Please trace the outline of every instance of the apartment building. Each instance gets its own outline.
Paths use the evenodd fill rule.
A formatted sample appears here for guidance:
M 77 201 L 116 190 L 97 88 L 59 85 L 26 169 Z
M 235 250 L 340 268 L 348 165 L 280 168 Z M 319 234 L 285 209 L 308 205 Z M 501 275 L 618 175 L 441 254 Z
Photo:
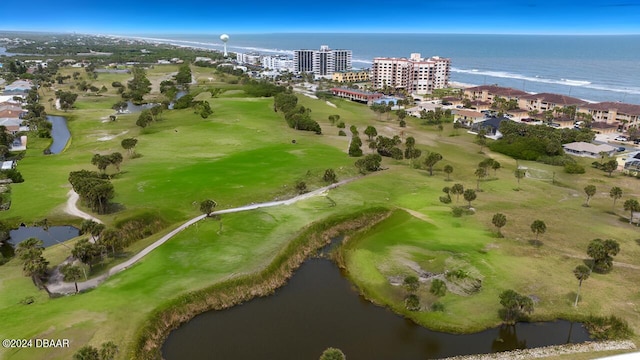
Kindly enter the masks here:
M 480 86 L 472 87 L 464 89 L 464 96 L 469 99 L 474 100 L 478 100 L 490 102 L 493 102 L 496 97 L 499 97 L 507 100 L 511 100 L 513 99 L 518 100 L 520 97 L 530 95 L 526 92 L 521 90 L 505 87 L 501 87 L 496 85 L 484 85 Z
M 263 56 L 261 59 L 261 64 L 263 68 L 278 71 L 294 71 L 294 62 L 292 59 L 281 56 Z
M 409 59 L 405 58 L 386 58 L 380 57 L 374 59 L 371 71 L 371 77 L 372 85 L 376 88 L 382 88 L 389 86 L 396 88 L 402 88 L 412 93 L 421 94 L 428 94 L 437 89 L 448 87 L 450 74 L 450 59 L 436 56 L 426 59 L 422 58 L 420 53 L 412 53 Z
M 352 67 L 352 54 L 351 50 L 346 50 L 342 49 L 336 50 L 331 49 L 326 45 L 322 45 L 320 50 L 298 50 L 294 51 L 294 71 L 299 73 L 304 72 L 309 72 L 319 76 L 331 76 L 334 72 L 349 71 Z
M 577 108 L 577 112 L 586 113 L 590 114 L 595 122 L 613 125 L 622 125 L 622 130 L 627 130 L 629 126 L 636 126 L 640 125 L 640 105 L 615 102 L 602 102 L 600 103 L 589 103 L 581 105 Z
M 557 107 L 562 108 L 570 106 L 574 106 L 579 107 L 588 104 L 586 101 L 576 98 L 564 95 L 548 93 L 539 93 L 519 97 L 518 102 L 520 108 L 529 111 L 534 111 L 543 112 L 549 110 L 553 110 Z
M 357 71 L 346 71 L 334 72 L 333 75 L 332 80 L 336 82 L 342 83 L 357 82 L 364 82 L 369 81 L 370 78 L 368 70 L 361 70 Z

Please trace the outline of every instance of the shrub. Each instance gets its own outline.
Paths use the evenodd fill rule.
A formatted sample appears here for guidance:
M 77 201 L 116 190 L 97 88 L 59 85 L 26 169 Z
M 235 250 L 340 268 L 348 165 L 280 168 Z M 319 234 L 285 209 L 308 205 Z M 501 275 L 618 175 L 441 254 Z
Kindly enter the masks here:
M 611 340 L 628 339 L 633 335 L 633 331 L 629 327 L 628 323 L 624 320 L 612 315 L 608 317 L 596 316 L 593 315 L 588 317 L 584 323 L 590 334 L 594 338 L 600 340 Z
M 341 130 L 338 132 L 339 137 L 340 136 L 346 136 L 346 135 L 345 131 Z
M 419 298 L 414 294 L 409 294 L 405 299 L 405 306 L 407 310 L 412 311 L 417 311 L 420 309 L 420 305 Z
M 584 167 L 578 164 L 572 163 L 568 163 L 564 165 L 564 169 L 566 173 L 573 174 L 583 174 L 586 172 L 585 171 Z
M 444 196 L 440 196 L 439 199 L 440 202 L 446 204 L 448 204 L 452 202 L 451 197 L 448 195 Z
M 445 305 L 439 302 L 436 302 L 432 304 L 431 309 L 432 311 L 437 312 L 444 312 L 445 310 Z
M 336 126 L 339 128 L 344 129 L 346 126 L 344 122 L 345 121 L 340 121 Z
M 463 215 L 464 211 L 465 210 L 461 207 L 453 207 L 452 210 L 452 215 L 455 217 L 461 217 Z

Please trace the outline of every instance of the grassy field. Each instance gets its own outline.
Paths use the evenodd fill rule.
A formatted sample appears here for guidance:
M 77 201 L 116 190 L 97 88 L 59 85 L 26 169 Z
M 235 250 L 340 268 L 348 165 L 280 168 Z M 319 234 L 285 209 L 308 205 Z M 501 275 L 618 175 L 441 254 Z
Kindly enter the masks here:
M 591 314 L 613 314 L 625 318 L 640 334 L 639 296 L 636 285 L 640 280 L 640 247 L 637 227 L 628 225 L 621 207 L 625 198 L 638 197 L 637 180 L 619 175 L 610 178 L 586 164 L 586 175 L 566 175 L 561 168 L 530 162 L 518 163 L 529 168 L 530 176 L 517 183 L 513 173 L 517 162 L 499 154 L 481 153 L 472 136 L 447 125 L 442 132 L 409 118 L 407 128 L 400 128 L 394 118 L 380 117 L 362 105 L 338 99 L 331 100 L 332 105 L 300 95 L 299 100 L 322 126 L 323 136 L 289 129 L 279 113 L 273 113 L 273 99 L 246 98 L 239 85 L 220 82 L 209 68 L 193 68 L 197 83 L 227 90 L 218 97 L 208 99 L 215 114 L 204 120 L 189 109 L 165 112 L 160 120 L 143 130 L 135 125 L 136 115 L 122 115 L 114 122 L 106 121 L 119 97 L 111 86 L 111 81 L 127 82 L 128 74 L 102 74 L 92 83 L 110 90 L 101 96 L 80 96 L 75 110 L 66 113 L 51 111 L 68 117 L 73 140 L 62 154 L 42 156 L 49 141 L 30 137 L 28 155 L 18 164 L 26 182 L 12 186 L 12 208 L 0 214 L 0 219 L 9 223 L 30 222 L 45 218 L 57 224 L 79 224 L 61 211 L 69 189 L 68 172 L 81 169 L 96 169 L 89 162 L 94 153 L 126 152 L 119 144 L 124 137 L 137 137 L 139 158 L 126 158 L 118 175 L 111 167 L 119 211 L 99 217 L 109 225 L 149 210 L 162 216 L 169 228 L 132 246 L 133 253 L 198 212 L 198 202 L 209 197 L 216 200 L 220 209 L 293 196 L 295 181 L 305 181 L 311 189 L 322 185 L 323 170 L 334 168 L 341 179 L 355 176 L 354 160 L 346 155 L 349 137 L 340 137 L 327 118 L 337 113 L 348 126 L 356 125 L 362 133 L 367 125 L 373 125 L 385 136 L 415 137 L 420 150 L 440 152 L 445 158 L 435 166 L 434 176 L 413 167 L 409 161 L 384 159 L 383 170 L 331 191 L 327 197 L 313 198 L 291 206 L 227 215 L 220 221 L 207 220 L 179 234 L 136 265 L 110 279 L 96 289 L 80 295 L 51 299 L 34 287 L 15 259 L 0 267 L 0 335 L 4 338 L 48 337 L 72 339 L 72 350 L 0 350 L 0 357 L 8 359 L 66 358 L 86 342 L 95 345 L 111 340 L 120 346 L 123 359 L 134 334 L 150 312 L 182 294 L 264 268 L 306 224 L 328 217 L 374 206 L 398 208 L 390 218 L 349 242 L 343 253 L 349 276 L 368 297 L 431 328 L 459 331 L 474 331 L 498 324 L 498 293 L 507 288 L 539 297 L 533 319 L 570 318 Z M 417 267 L 433 273 L 462 269 L 483 281 L 480 292 L 466 296 L 449 293 L 439 300 L 446 307 L 444 312 L 407 312 L 402 307 L 403 290 L 390 284 L 389 278 L 411 275 Z M 613 238 L 621 243 L 621 251 L 610 274 L 594 274 L 582 286 L 582 300 L 577 309 L 571 305 L 578 285 L 571 271 L 586 257 L 587 243 L 594 238 Z M 467 188 L 475 188 L 474 168 L 487 156 L 499 160 L 503 167 L 480 184 L 474 215 L 453 218 L 450 205 L 466 205 L 462 199 L 446 206 L 438 201 L 442 188 L 460 182 Z M 178 69 L 174 66 L 157 66 L 148 73 L 155 86 Z M 540 236 L 541 246 L 533 245 L 530 224 L 534 219 L 544 220 L 549 230 Z M 490 221 L 494 213 L 503 212 L 509 221 L 502 231 L 504 238 L 496 237 Z M 44 251 L 52 265 L 62 262 L 70 253 L 61 245 Z M 625 194 L 613 210 L 608 191 L 614 185 L 620 186 Z M 584 207 L 584 185 L 595 184 L 598 190 L 589 207 Z M 436 301 L 424 283 L 419 293 L 424 307 Z M 449 182 L 442 170 L 446 163 L 455 167 Z M 26 306 L 20 302 L 31 295 L 36 301 Z M 69 88 L 71 81 L 58 87 Z

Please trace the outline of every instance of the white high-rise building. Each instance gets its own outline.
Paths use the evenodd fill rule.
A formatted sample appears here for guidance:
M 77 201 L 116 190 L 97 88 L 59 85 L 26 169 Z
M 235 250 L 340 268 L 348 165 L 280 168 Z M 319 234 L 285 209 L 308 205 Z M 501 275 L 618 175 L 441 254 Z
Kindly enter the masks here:
M 261 59 L 261 64 L 263 68 L 278 71 L 294 71 L 294 61 L 288 58 L 281 56 L 263 56 Z
M 331 76 L 334 72 L 351 70 L 352 64 L 352 54 L 351 50 L 332 50 L 326 45 L 322 45 L 320 50 L 298 50 L 294 51 L 294 72 L 311 72 L 318 76 Z
M 450 59 L 435 56 L 427 59 L 422 58 L 419 53 L 412 53 L 409 59 L 405 58 L 374 58 L 371 73 L 371 80 L 374 87 L 380 89 L 389 86 L 396 88 L 403 88 L 411 93 L 422 94 L 428 94 L 437 89 L 448 87 L 450 72 Z

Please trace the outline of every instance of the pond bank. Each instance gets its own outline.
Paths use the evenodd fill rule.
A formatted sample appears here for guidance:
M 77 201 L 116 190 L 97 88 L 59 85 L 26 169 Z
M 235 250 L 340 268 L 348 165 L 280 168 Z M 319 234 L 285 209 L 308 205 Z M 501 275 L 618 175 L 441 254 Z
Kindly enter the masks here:
M 341 234 L 348 233 L 369 227 L 385 218 L 391 212 L 385 208 L 365 209 L 357 213 L 340 216 L 334 216 L 317 223 L 312 224 L 295 237 L 267 268 L 258 273 L 242 276 L 220 283 L 211 286 L 200 291 L 192 292 L 181 296 L 167 303 L 156 310 L 150 315 L 143 327 L 138 330 L 133 346 L 130 352 L 131 358 L 142 359 L 161 359 L 161 348 L 169 332 L 197 315 L 210 310 L 218 310 L 225 309 L 257 297 L 270 295 L 278 288 L 286 283 L 296 269 L 313 253 L 330 242 L 331 238 Z
M 588 342 L 577 344 L 568 344 L 510 351 L 497 353 L 472 355 L 449 357 L 441 360 L 504 360 L 525 359 L 540 358 L 581 353 L 587 353 L 616 350 L 632 350 L 637 348 L 632 341 L 627 340 L 625 341 L 616 341 Z

